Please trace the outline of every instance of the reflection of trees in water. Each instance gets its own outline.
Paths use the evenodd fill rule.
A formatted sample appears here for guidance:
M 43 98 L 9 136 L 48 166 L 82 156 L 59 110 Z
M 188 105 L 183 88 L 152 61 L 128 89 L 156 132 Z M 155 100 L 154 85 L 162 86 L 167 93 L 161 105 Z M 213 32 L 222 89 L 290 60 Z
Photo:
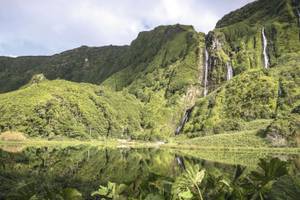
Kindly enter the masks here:
M 279 183 L 287 188 L 295 181 L 298 180 L 296 174 L 299 174 L 299 156 L 285 158 L 283 162 L 277 166 L 278 162 L 270 163 L 270 158 L 256 172 L 249 172 L 250 170 L 240 165 L 225 165 L 220 163 L 202 160 L 192 157 L 186 157 L 163 150 L 151 149 L 121 149 L 116 150 L 107 148 L 101 149 L 94 147 L 79 146 L 75 147 L 60 148 L 54 147 L 28 148 L 21 153 L 12 153 L 0 151 L 0 156 L 2 167 L 0 171 L 0 199 L 4 199 L 8 196 L 14 197 L 18 194 L 22 194 L 27 197 L 31 195 L 49 196 L 57 194 L 62 196 L 69 192 L 73 193 L 78 195 L 75 190 L 65 190 L 71 188 L 75 189 L 82 194 L 85 199 L 93 198 L 90 195 L 92 191 L 96 191 L 100 185 L 107 187 L 108 180 L 117 184 L 115 185 L 125 184 L 127 189 L 122 195 L 145 199 L 147 197 L 159 195 L 166 199 L 170 199 L 172 195 L 172 185 L 176 179 L 186 172 L 186 165 L 199 166 L 199 171 L 206 169 L 202 182 L 197 185 L 202 194 L 204 199 L 215 199 L 221 196 L 225 199 L 238 198 L 237 193 L 247 197 L 263 196 L 264 198 L 275 194 L 274 189 L 258 188 L 254 186 L 259 185 L 267 185 L 272 181 L 276 187 L 279 191 Z M 189 189 L 192 195 L 197 196 L 197 187 L 193 187 Z M 281 165 L 289 165 L 289 174 L 285 174 L 284 167 L 280 168 Z M 270 176 L 272 171 L 281 171 Z M 250 185 L 252 188 L 244 188 L 244 185 Z M 198 174 L 197 169 L 194 174 Z M 256 195 L 255 191 L 260 191 Z

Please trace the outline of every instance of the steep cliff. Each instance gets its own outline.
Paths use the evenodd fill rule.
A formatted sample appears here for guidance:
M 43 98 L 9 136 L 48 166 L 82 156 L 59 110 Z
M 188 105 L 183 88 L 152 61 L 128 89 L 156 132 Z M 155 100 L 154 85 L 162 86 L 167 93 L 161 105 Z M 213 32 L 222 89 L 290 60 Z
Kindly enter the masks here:
M 193 105 L 197 97 L 200 97 L 203 92 L 203 72 L 204 38 L 204 34 L 195 32 L 192 26 L 174 25 L 172 26 L 161 26 L 154 29 L 153 31 L 140 33 L 137 39 L 132 42 L 131 48 L 137 49 L 135 58 L 143 61 L 133 67 L 130 66 L 116 73 L 105 81 L 103 84 L 118 90 L 128 90 L 129 93 L 133 94 L 145 104 L 145 108 L 143 112 L 143 118 L 144 120 L 143 127 L 147 129 L 150 128 L 156 134 L 173 133 L 180 120 L 182 113 Z
M 299 2 L 286 0 L 260 0 L 252 3 L 223 17 L 216 25 L 216 29 L 210 32 L 206 37 L 206 48 L 209 54 L 208 83 L 208 90 L 211 94 L 197 102 L 191 118 L 186 127 L 185 132 L 193 132 L 197 135 L 216 133 L 228 130 L 238 130 L 242 128 L 243 124 L 256 119 L 276 119 L 266 131 L 266 135 L 271 134 L 278 134 L 272 137 L 283 137 L 286 141 L 293 137 L 297 138 L 299 134 L 299 117 L 293 117 L 293 121 L 292 125 L 277 122 L 283 117 L 285 121 L 290 114 L 300 103 L 299 92 L 300 84 L 299 80 L 300 46 L 299 33 L 300 33 L 298 12 L 299 8 Z M 228 81 L 228 66 L 232 67 L 234 77 L 233 80 Z M 293 126 L 289 134 L 293 136 L 285 137 L 288 133 L 283 130 L 289 126 Z M 277 131 L 274 129 L 280 129 L 280 125 L 284 127 Z
M 250 4 L 225 16 L 217 23 L 216 28 L 207 35 L 206 40 L 207 49 L 209 50 L 210 59 L 209 82 L 209 87 L 211 91 L 215 89 L 226 80 L 227 63 L 232 64 L 234 75 L 237 75 L 249 69 L 257 68 L 261 69 L 265 67 L 264 48 L 265 46 L 266 56 L 270 68 L 284 64 L 289 60 L 294 59 L 299 59 L 298 52 L 300 51 L 299 40 L 299 17 L 297 11 L 297 4 L 288 0 L 260 0 Z M 266 41 L 265 42 L 263 36 L 265 36 Z

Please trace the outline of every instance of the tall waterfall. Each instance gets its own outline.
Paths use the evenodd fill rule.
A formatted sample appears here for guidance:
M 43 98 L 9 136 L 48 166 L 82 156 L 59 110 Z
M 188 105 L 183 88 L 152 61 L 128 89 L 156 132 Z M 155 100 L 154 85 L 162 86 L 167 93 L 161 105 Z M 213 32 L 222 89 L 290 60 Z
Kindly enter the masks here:
M 226 63 L 227 69 L 227 80 L 228 80 L 232 79 L 233 75 L 233 71 L 232 66 L 230 62 L 228 62 Z
M 176 135 L 180 134 L 180 133 L 184 127 L 189 118 L 190 115 L 193 109 L 193 107 L 188 109 L 185 111 L 185 112 L 184 116 L 183 116 L 179 125 L 176 129 L 175 134 Z
M 267 53 L 267 46 L 268 44 L 267 39 L 265 34 L 265 30 L 263 26 L 262 30 L 263 44 L 263 49 L 264 63 L 264 67 L 267 69 L 269 66 L 269 59 Z
M 209 55 L 207 50 L 205 47 L 205 59 L 204 74 L 204 94 L 202 95 L 207 96 L 208 90 L 207 88 L 208 84 L 208 76 L 209 60 Z

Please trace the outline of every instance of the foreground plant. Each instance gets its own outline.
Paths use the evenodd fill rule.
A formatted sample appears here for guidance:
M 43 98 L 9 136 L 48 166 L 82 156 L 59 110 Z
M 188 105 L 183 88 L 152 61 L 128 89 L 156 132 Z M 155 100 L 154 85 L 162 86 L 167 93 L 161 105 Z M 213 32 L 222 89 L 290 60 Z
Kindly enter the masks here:
M 269 161 L 263 160 L 261 159 L 259 164 L 259 170 L 257 171 L 252 171 L 249 177 L 250 178 L 247 178 L 248 182 L 251 186 L 250 192 L 251 196 L 251 200 L 260 199 L 262 200 L 265 199 L 265 194 L 267 194 L 271 189 L 274 183 L 281 177 L 288 174 L 287 163 L 287 162 L 279 160 L 278 158 L 274 158 Z
M 123 193 L 127 187 L 125 184 L 123 184 L 117 185 L 117 184 L 112 182 L 108 182 L 107 186 L 103 186 L 101 184 L 99 188 L 97 191 L 92 192 L 91 196 L 97 196 L 104 197 L 115 200 L 116 199 L 122 199 L 121 193 Z
M 194 197 L 194 193 L 195 193 L 199 196 L 200 200 L 204 200 L 203 199 L 199 186 L 203 180 L 205 176 L 205 171 L 203 168 L 201 171 L 199 165 L 192 165 L 188 162 L 186 165 L 186 170 L 178 177 L 176 179 L 172 187 L 172 192 L 173 196 L 175 199 L 177 198 L 185 200 L 191 199 Z M 197 190 L 196 191 L 196 192 L 193 191 Z

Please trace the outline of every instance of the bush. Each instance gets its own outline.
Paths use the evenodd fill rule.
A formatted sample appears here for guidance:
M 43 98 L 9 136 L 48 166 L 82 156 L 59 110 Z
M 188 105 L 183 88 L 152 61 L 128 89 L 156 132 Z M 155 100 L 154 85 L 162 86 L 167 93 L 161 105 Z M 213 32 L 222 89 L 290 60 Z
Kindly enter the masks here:
M 300 115 L 298 114 L 290 114 L 290 115 L 283 117 L 278 118 L 275 120 L 266 128 L 264 136 L 275 146 L 291 146 L 295 147 L 300 145 Z

